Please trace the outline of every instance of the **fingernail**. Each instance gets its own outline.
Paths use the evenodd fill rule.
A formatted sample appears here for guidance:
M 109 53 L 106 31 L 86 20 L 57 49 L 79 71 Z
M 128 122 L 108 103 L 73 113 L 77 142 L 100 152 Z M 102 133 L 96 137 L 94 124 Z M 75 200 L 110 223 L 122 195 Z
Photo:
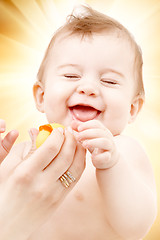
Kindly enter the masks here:
M 5 128 L 0 128 L 0 132 L 5 132 Z
M 88 145 L 88 141 L 86 139 L 83 143 L 82 141 L 82 144 L 84 148 L 88 148 L 89 146 Z
M 98 153 L 98 148 L 96 148 L 94 149 L 92 154 L 95 155 L 99 154 Z
M 68 125 L 67 129 L 69 132 L 73 134 L 73 131 L 71 127 L 69 126 Z
M 64 133 L 64 129 L 60 127 L 56 128 L 63 134 Z
M 79 132 L 83 130 L 81 129 L 83 129 L 81 125 L 80 124 L 77 128 Z
M 72 130 L 73 134 L 77 139 L 79 135 L 77 131 Z

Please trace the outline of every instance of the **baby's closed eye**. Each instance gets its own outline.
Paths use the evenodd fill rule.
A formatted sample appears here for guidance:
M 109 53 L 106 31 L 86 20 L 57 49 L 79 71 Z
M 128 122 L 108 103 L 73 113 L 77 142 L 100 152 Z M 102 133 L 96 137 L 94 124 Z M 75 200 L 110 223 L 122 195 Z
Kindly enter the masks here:
M 79 80 L 80 78 L 80 76 L 75 74 L 64 74 L 64 76 L 66 79 L 73 80 Z
M 117 85 L 118 83 L 118 81 L 117 80 L 104 78 L 105 79 L 101 79 L 101 81 L 102 83 L 108 85 L 106 84 L 111 85 Z

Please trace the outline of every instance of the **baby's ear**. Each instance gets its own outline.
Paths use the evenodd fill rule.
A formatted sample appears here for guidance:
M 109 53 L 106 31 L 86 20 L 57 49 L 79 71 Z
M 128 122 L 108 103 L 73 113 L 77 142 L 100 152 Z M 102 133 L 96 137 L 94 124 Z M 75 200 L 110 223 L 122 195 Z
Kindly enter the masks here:
M 37 81 L 33 86 L 33 94 L 35 102 L 37 108 L 40 112 L 44 113 L 44 88 L 43 84 L 39 81 Z
M 144 101 L 144 97 L 140 95 L 139 95 L 137 96 L 133 99 L 133 100 L 131 104 L 130 113 L 130 117 L 128 123 L 132 123 L 136 118 L 143 105 Z

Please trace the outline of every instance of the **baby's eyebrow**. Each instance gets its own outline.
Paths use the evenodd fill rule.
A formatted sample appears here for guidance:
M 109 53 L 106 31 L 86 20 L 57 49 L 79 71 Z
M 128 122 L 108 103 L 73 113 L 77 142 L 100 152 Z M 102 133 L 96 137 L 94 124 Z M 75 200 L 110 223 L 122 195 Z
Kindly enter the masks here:
M 124 76 L 121 72 L 111 68 L 104 68 L 101 72 L 100 74 L 102 75 L 103 74 L 109 73 L 113 73 L 122 77 L 123 79 L 124 77 Z M 79 70 L 81 70 L 81 66 L 79 64 L 67 63 L 65 64 L 64 64 L 57 66 L 57 69 L 60 70 L 64 68 L 71 67 L 75 68 Z
M 58 66 L 57 69 L 60 69 L 68 67 L 72 67 L 80 69 L 80 65 L 76 64 L 69 63 L 67 64 L 63 64 Z
M 109 73 L 113 73 L 122 77 L 124 77 L 123 73 L 121 73 L 121 72 L 111 68 L 107 68 L 103 69 L 104 70 L 100 73 L 102 74 Z

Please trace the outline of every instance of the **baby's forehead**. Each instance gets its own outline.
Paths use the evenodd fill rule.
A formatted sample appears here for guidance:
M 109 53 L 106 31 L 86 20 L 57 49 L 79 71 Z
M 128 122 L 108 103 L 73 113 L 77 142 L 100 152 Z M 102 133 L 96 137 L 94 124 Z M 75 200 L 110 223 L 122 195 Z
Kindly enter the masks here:
M 81 35 L 67 33 L 59 35 L 53 45 L 51 53 L 48 59 L 49 66 L 53 67 L 53 63 L 55 68 L 61 65 L 77 64 L 84 70 L 86 66 L 90 66 L 90 69 L 97 69 L 97 72 L 102 72 L 102 69 L 109 67 L 110 68 L 114 66 L 115 68 L 118 63 L 118 69 L 124 66 L 124 64 L 119 64 L 120 63 L 125 63 L 127 67 L 129 64 L 129 69 L 133 72 L 133 65 L 135 57 L 128 41 L 120 36 L 114 33 L 105 33 L 107 32 L 99 33 L 95 33 L 91 35 L 82 37 Z
M 66 32 L 58 36 L 57 37 L 48 56 L 48 63 L 56 65 L 66 61 L 70 61 L 73 65 L 74 61 L 80 62 L 79 61 L 85 58 L 89 60 L 87 61 L 92 61 L 93 58 L 95 58 L 94 62 L 98 61 L 97 62 L 97 66 L 101 65 L 106 65 L 106 62 L 110 63 L 110 66 L 114 61 L 116 62 L 121 61 L 125 58 L 130 65 L 131 69 L 133 70 L 135 59 L 135 52 L 127 38 L 126 38 L 115 33 L 108 32 L 94 33 L 91 35 L 87 35 L 83 36 L 79 34 L 73 34 Z
M 132 47 L 132 45 L 133 45 L 128 36 L 124 33 L 119 31 L 112 30 L 102 30 L 104 31 L 97 32 L 85 33 L 87 34 L 76 33 L 68 31 L 63 31 L 58 34 L 54 36 L 51 42 L 51 47 L 49 48 L 53 51 L 61 45 L 63 46 L 63 42 L 67 41 L 71 41 L 73 42 L 78 39 L 80 44 L 82 42 L 92 43 L 94 39 L 97 36 L 102 36 L 105 38 L 106 36 L 106 41 L 109 37 L 111 38 L 115 41 L 120 43 L 122 44 L 126 44 L 126 49 L 127 47 L 127 46 Z M 72 47 L 72 46 L 73 45 L 69 46 Z

